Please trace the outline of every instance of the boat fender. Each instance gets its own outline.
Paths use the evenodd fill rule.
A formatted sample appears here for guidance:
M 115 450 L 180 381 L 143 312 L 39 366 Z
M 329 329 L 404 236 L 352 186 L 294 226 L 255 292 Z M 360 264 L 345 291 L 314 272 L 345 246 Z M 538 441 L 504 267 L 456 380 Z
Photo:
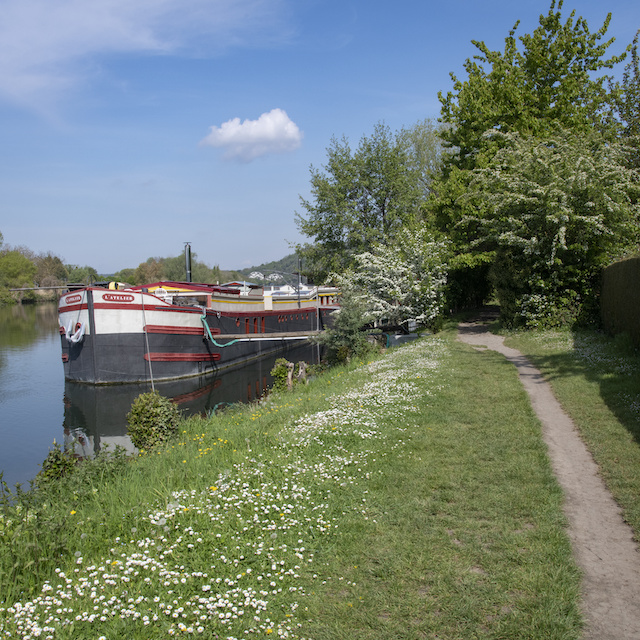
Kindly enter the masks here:
M 66 329 L 65 334 L 68 341 L 72 343 L 79 343 L 83 339 L 85 332 L 85 323 L 81 322 L 77 322 L 75 328 L 71 322 Z

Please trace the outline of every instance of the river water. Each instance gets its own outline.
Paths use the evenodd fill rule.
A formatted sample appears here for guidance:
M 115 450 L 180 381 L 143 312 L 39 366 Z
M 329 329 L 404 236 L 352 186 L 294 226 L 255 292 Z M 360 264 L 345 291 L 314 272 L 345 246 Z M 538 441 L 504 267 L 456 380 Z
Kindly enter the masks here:
M 54 442 L 58 442 L 79 457 L 89 456 L 106 446 L 120 445 L 134 451 L 126 432 L 126 415 L 134 398 L 141 393 L 151 390 L 149 385 L 93 386 L 64 382 L 56 304 L 0 306 L 0 471 L 11 488 L 17 483 L 27 483 L 35 477 Z M 253 401 L 262 395 L 272 383 L 270 372 L 277 356 L 271 356 L 222 374 L 167 383 L 156 383 L 156 389 L 165 396 L 173 398 L 185 415 L 212 412 L 228 404 Z M 307 345 L 283 354 L 291 361 L 317 361 L 316 349 Z

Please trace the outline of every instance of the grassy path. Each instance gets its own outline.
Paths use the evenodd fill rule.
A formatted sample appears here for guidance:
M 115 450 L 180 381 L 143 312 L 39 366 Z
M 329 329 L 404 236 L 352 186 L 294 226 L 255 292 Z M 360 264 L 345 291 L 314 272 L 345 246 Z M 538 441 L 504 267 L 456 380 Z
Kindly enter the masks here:
M 0 638 L 163 638 L 167 637 L 238 638 L 273 637 L 325 639 L 579 639 L 579 573 L 573 561 L 561 507 L 563 497 L 552 475 L 538 423 L 512 366 L 497 354 L 480 354 L 456 341 L 453 331 L 393 351 L 366 364 L 333 371 L 288 395 L 274 395 L 259 405 L 185 423 L 181 441 L 127 465 L 114 478 L 94 473 L 62 483 L 43 503 L 30 505 L 31 515 L 4 512 L 0 540 L 0 568 L 15 568 L 0 578 L 2 594 L 14 593 L 0 609 Z M 33 552 L 26 547 L 47 535 L 62 550 L 21 572 Z
M 344 587 L 344 582 L 321 587 L 313 601 L 310 636 L 319 639 L 340 638 L 578 638 L 581 632 L 577 607 L 579 577 L 572 560 L 561 509 L 562 497 L 549 467 L 537 420 L 511 365 L 497 354 L 477 354 L 467 347 L 450 341 L 436 380 L 424 385 L 412 417 L 386 427 L 391 441 L 402 442 L 377 463 L 373 482 L 367 484 L 368 521 L 354 514 L 338 547 L 325 562 L 329 576 L 345 576 L 359 586 Z

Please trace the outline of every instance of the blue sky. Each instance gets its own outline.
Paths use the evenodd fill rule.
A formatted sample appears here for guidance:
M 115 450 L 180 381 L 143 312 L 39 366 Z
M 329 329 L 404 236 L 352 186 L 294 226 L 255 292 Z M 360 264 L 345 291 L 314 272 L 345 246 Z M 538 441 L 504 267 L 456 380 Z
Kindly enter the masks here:
M 0 230 L 6 243 L 58 255 L 67 263 L 93 266 L 103 274 L 134 266 L 152 256 L 178 256 L 187 240 L 200 260 L 229 270 L 278 259 L 291 252 L 290 243 L 302 240 L 294 222 L 300 196 L 309 196 L 309 166 L 322 167 L 332 136 L 346 136 L 354 147 L 379 121 L 396 130 L 439 115 L 438 91 L 451 89 L 450 71 L 462 76 L 463 61 L 475 53 L 471 40 L 483 40 L 492 48 L 501 50 L 510 28 L 520 18 L 519 34 L 534 30 L 539 15 L 549 10 L 549 0 L 394 0 L 12 0 L 0 0 Z M 575 8 L 595 32 L 610 10 L 613 15 L 608 34 L 617 38 L 610 52 L 620 53 L 640 27 L 639 0 L 565 0 L 563 16 Z

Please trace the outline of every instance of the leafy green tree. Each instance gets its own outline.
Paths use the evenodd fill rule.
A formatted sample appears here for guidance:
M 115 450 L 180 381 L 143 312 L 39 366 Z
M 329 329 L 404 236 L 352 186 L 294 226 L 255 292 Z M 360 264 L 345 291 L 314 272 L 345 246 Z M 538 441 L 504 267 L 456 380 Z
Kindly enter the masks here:
M 604 72 L 623 60 L 626 54 L 609 56 L 607 52 L 614 39 L 605 39 L 611 15 L 598 30 L 591 33 L 586 21 L 572 12 L 565 21 L 562 16 L 563 1 L 552 0 L 548 13 L 539 16 L 539 25 L 532 33 L 516 37 L 518 22 L 505 40 L 504 51 L 491 51 L 483 41 L 473 41 L 479 55 L 465 61 L 466 79 L 460 80 L 452 74 L 453 90 L 439 96 L 442 105 L 440 121 L 449 126 L 441 132 L 447 152 L 443 157 L 444 172 L 431 186 L 432 193 L 428 207 L 433 225 L 450 236 L 455 254 L 450 263 L 450 306 L 457 307 L 479 302 L 491 290 L 487 275 L 496 255 L 485 244 L 476 242 L 483 218 L 492 215 L 489 200 L 481 198 L 470 200 L 466 197 L 475 170 L 487 167 L 506 139 L 486 133 L 496 131 L 543 139 L 561 130 L 579 136 L 586 135 L 595 130 L 609 140 L 614 140 L 620 128 L 616 112 L 615 92 L 609 91 L 610 79 Z
M 618 85 L 612 86 L 612 91 L 617 100 L 616 104 L 619 116 L 624 126 L 623 133 L 626 137 L 634 139 L 635 146 L 638 146 L 638 140 L 640 137 L 640 58 L 638 52 L 638 43 L 640 32 L 638 30 L 632 44 L 630 59 L 624 70 L 622 85 Z
M 493 154 L 497 146 L 496 141 L 485 137 L 485 132 L 496 128 L 505 133 L 516 131 L 526 135 L 543 136 L 561 129 L 584 134 L 595 128 L 600 132 L 612 135 L 617 131 L 614 102 L 608 88 L 609 75 L 597 75 L 604 69 L 611 69 L 627 55 L 604 57 L 615 38 L 603 41 L 611 19 L 610 13 L 601 28 L 593 34 L 582 17 L 575 18 L 575 10 L 563 24 L 561 12 L 563 1 L 552 0 L 548 14 L 539 16 L 539 26 L 531 33 L 515 38 L 518 22 L 506 38 L 504 52 L 490 50 L 483 41 L 473 41 L 480 54 L 465 62 L 466 80 L 461 81 L 452 74 L 453 90 L 439 97 L 442 105 L 441 120 L 451 126 L 443 131 L 443 139 L 453 152 L 449 161 L 462 168 L 475 168 L 484 153 Z
M 148 284 L 160 281 L 164 279 L 164 270 L 162 262 L 162 259 L 150 257 L 136 268 L 135 273 L 135 282 L 132 284 Z
M 136 284 L 135 279 L 135 268 L 126 268 L 121 270 L 114 274 L 114 280 L 120 282 L 126 283 L 131 285 Z
M 98 272 L 92 267 L 88 266 L 70 265 L 66 265 L 68 273 L 68 282 L 75 283 L 90 284 L 98 280 Z
M 33 287 L 34 283 L 34 278 L 37 272 L 36 265 L 18 250 L 10 250 L 3 252 L 0 256 L 0 287 L 7 288 Z
M 407 166 L 409 170 L 417 175 L 418 183 L 422 197 L 426 199 L 431 192 L 431 185 L 433 181 L 439 174 L 442 166 L 443 150 L 442 134 L 444 127 L 429 119 L 425 119 L 408 128 L 403 128 L 398 134 L 398 141 L 405 146 L 407 154 Z
M 174 281 L 186 281 L 186 264 L 184 255 L 175 257 L 161 259 L 163 270 L 163 279 Z M 219 267 L 210 268 L 205 264 L 197 260 L 197 255 L 192 253 L 191 275 L 193 282 L 210 283 L 219 281 L 220 277 L 220 271 Z
M 37 269 L 32 259 L 33 253 L 24 247 L 18 247 L 11 249 L 11 247 L 4 244 L 3 236 L 0 232 L 0 304 L 14 304 L 16 300 L 8 289 L 14 288 L 33 287 L 33 280 Z
M 353 153 L 346 139 L 333 139 L 327 151 L 328 159 L 323 172 L 311 167 L 311 200 L 300 199 L 308 217 L 297 214 L 296 219 L 299 230 L 315 242 L 298 248 L 298 252 L 307 260 L 308 274 L 319 283 L 331 272 L 341 273 L 353 263 L 353 256 L 364 251 L 375 242 L 391 242 L 400 229 L 416 220 L 421 200 L 418 169 L 411 166 L 407 145 L 401 136 L 394 136 L 388 127 L 378 123 L 371 136 L 362 138 L 357 149 Z
M 326 349 L 328 363 L 332 365 L 345 363 L 356 357 L 364 357 L 372 348 L 366 333 L 363 329 L 372 318 L 367 315 L 367 304 L 357 292 L 345 286 L 341 293 L 340 309 L 334 313 L 334 325 L 320 336 L 319 341 Z
M 221 278 L 221 271 L 218 265 L 211 267 L 207 266 L 204 262 L 193 261 L 192 268 L 192 279 L 194 282 L 207 283 L 213 283 L 220 282 Z
M 593 133 L 578 136 L 568 132 L 539 138 L 512 133 L 495 133 L 500 139 L 500 149 L 487 167 L 475 170 L 466 199 L 472 205 L 486 204 L 482 218 L 474 217 L 477 233 L 476 245 L 485 250 L 494 250 L 496 258 L 492 266 L 492 275 L 501 307 L 502 318 L 508 325 L 550 326 L 592 320 L 597 311 L 601 267 L 635 248 L 640 237 L 640 207 L 637 203 L 640 184 L 640 172 L 630 167 L 628 161 L 629 148 L 619 143 L 608 143 L 601 134 Z
M 67 281 L 68 277 L 68 271 L 60 258 L 54 255 L 50 253 L 37 255 L 34 262 L 37 268 L 36 279 L 39 286 L 55 286 Z

